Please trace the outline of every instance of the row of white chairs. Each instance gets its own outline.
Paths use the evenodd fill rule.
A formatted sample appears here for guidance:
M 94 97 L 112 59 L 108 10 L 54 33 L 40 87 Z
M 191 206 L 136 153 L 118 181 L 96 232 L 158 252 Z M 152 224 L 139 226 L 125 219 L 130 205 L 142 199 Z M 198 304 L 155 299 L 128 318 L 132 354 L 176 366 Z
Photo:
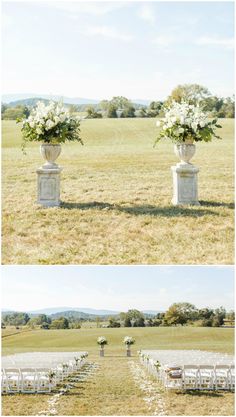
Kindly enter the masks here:
M 2 368 L 2 380 L 1 387 L 2 393 L 46 393 L 51 392 L 52 389 L 66 379 L 71 375 L 79 370 L 85 363 L 86 356 L 84 353 L 83 357 L 78 358 L 57 364 L 55 367 L 31 367 L 9 368 Z
M 215 364 L 217 365 L 201 364 L 197 365 L 195 364 L 173 365 L 162 364 L 157 360 L 152 358 L 148 355 L 140 353 L 140 357 L 141 363 L 146 366 L 148 372 L 160 380 L 163 384 L 165 388 L 172 389 L 197 390 L 235 390 L 235 368 L 234 364 Z

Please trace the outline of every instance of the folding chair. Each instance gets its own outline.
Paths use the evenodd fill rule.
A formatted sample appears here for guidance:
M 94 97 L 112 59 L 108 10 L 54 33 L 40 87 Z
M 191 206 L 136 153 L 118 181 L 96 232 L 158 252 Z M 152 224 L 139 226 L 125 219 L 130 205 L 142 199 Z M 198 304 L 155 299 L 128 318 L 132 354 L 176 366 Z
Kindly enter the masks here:
M 9 393 L 19 393 L 21 389 L 21 374 L 19 369 L 17 368 L 7 368 L 5 369 L 6 383 L 6 392 Z
M 20 373 L 21 371 L 21 392 L 24 393 L 35 393 L 37 390 L 37 374 L 34 368 L 21 368 Z
M 198 389 L 199 385 L 199 366 L 195 365 L 184 365 L 183 368 L 183 389 L 188 390 Z
M 38 368 L 37 371 L 37 393 L 46 393 L 51 392 L 51 389 L 53 385 L 53 383 L 51 379 L 49 374 L 50 370 L 47 368 Z
M 230 368 L 230 388 L 233 392 L 235 389 L 235 365 L 231 365 Z
M 215 389 L 218 390 L 224 390 L 229 389 L 230 377 L 230 369 L 229 365 L 223 365 L 217 364 L 219 365 L 215 365 L 214 380 Z
M 199 389 L 202 390 L 212 390 L 214 387 L 214 366 L 212 365 L 200 365 L 199 368 Z

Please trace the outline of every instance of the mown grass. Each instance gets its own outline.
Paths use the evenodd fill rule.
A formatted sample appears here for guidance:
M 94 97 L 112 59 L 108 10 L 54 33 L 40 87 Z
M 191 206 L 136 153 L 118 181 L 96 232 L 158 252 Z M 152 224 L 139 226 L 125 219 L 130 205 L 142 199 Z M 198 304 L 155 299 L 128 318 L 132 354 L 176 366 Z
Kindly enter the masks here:
M 108 339 L 109 343 L 107 347 L 107 351 L 113 354 L 121 354 L 124 347 L 122 343 L 123 338 L 127 335 L 133 336 L 136 340 L 135 351 L 142 349 L 197 349 L 222 352 L 233 353 L 234 349 L 234 329 L 214 328 L 186 327 L 155 327 L 147 328 L 119 328 L 115 329 L 109 328 L 104 328 L 57 330 L 34 330 L 27 332 L 22 332 L 18 334 L 4 338 L 2 342 L 2 354 L 9 354 L 27 351 L 51 351 L 65 351 L 84 350 L 88 351 L 90 355 L 95 353 L 98 349 L 96 342 L 98 336 L 103 335 Z
M 177 162 L 172 143 L 161 143 L 153 150 L 153 144 L 156 134 L 155 119 L 107 119 L 102 120 L 87 120 L 82 123 L 81 128 L 85 146 L 76 144 L 64 145 L 61 157 L 57 160 L 64 168 L 62 175 L 61 190 L 62 207 L 45 209 L 36 205 L 36 169 L 42 162 L 38 144 L 29 145 L 27 156 L 22 155 L 20 148 L 21 139 L 20 128 L 12 121 L 3 121 L 3 216 L 2 263 L 7 264 L 233 264 L 233 236 L 234 232 L 233 211 L 233 124 L 233 120 L 222 120 L 223 129 L 219 132 L 224 139 L 208 144 L 198 144 L 196 154 L 193 161 L 200 169 L 199 178 L 199 191 L 200 207 L 175 208 L 171 205 L 172 191 L 172 180 L 170 167 Z
M 154 410 L 145 399 L 146 394 L 142 391 L 139 385 L 135 384 L 133 377 L 129 369 L 129 361 L 138 364 L 137 349 L 200 349 L 230 353 L 234 352 L 234 334 L 233 329 L 209 328 L 195 328 L 185 327 L 183 328 L 138 328 L 61 330 L 50 331 L 37 330 L 8 337 L 3 339 L 3 354 L 31 351 L 62 351 L 87 350 L 89 354 L 88 360 L 96 363 L 99 367 L 91 378 L 75 385 L 67 394 L 62 396 L 57 406 L 57 415 L 153 415 Z M 213 393 L 208 392 L 204 393 L 167 392 L 154 380 L 150 379 L 156 390 L 161 396 L 165 404 L 166 415 L 234 415 L 234 394 L 221 392 Z M 47 408 L 48 395 L 14 395 L 12 396 L 3 396 L 2 407 L 3 415 L 34 415 Z M 125 356 L 125 350 L 122 341 L 127 334 L 136 338 L 136 344 L 132 349 L 133 355 L 130 359 Z M 105 349 L 105 358 L 99 358 L 99 349 L 96 343 L 96 338 L 101 335 L 106 336 L 109 342 Z

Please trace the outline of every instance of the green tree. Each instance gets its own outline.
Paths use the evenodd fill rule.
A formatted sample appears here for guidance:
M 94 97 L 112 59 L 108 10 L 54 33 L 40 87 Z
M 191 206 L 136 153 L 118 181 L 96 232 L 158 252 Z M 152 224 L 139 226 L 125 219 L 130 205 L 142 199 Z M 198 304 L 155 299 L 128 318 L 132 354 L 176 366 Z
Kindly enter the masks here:
M 134 322 L 134 327 L 145 327 L 145 322 L 144 317 L 141 317 L 137 318 Z
M 177 325 L 179 324 L 182 325 L 187 323 L 188 321 L 193 320 L 197 317 L 196 316 L 197 311 L 195 306 L 189 303 L 185 302 L 181 303 L 175 303 L 171 305 L 165 314 L 165 319 L 168 325 Z
M 108 327 L 111 328 L 118 328 L 120 327 L 120 323 L 113 317 L 111 317 L 110 316 L 109 321 Z
M 53 329 L 68 329 L 69 327 L 69 323 L 68 319 L 64 317 L 61 317 L 58 319 L 53 320 L 50 327 Z
M 21 118 L 25 117 L 24 115 L 25 107 L 23 106 L 17 106 L 15 107 L 8 107 L 4 112 L 2 116 L 3 119 L 6 120 L 16 120 L 17 118 Z
M 40 329 L 48 330 L 50 327 L 49 323 L 45 322 L 43 322 L 40 327 L 42 328 Z
M 117 108 L 114 104 L 110 103 L 109 104 L 107 111 L 107 117 L 110 118 L 117 118 L 117 114 L 116 112 Z
M 175 88 L 172 91 L 170 96 L 168 97 L 167 102 L 171 102 L 173 100 L 177 102 L 181 102 L 183 100 L 193 104 L 196 104 L 197 102 L 201 102 L 203 101 L 210 96 L 210 94 L 209 90 L 205 87 L 198 84 L 182 84 L 184 85 L 179 85 Z
M 129 317 L 126 315 L 124 322 L 124 327 L 132 327 L 131 321 Z

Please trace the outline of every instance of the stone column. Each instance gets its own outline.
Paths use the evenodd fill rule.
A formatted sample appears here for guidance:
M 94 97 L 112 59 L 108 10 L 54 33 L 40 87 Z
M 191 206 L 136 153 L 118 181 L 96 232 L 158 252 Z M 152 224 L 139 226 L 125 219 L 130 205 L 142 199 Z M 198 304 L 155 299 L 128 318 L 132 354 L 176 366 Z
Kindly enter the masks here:
M 171 168 L 173 175 L 173 197 L 172 201 L 173 205 L 200 205 L 198 198 L 198 185 L 197 176 L 199 169 L 195 166 L 189 163 L 180 163 L 175 166 L 172 166 Z
M 130 348 L 127 348 L 127 357 L 131 357 L 131 352 Z
M 63 168 L 56 165 L 55 168 L 49 168 L 41 167 L 37 169 L 38 185 L 38 194 L 37 203 L 43 206 L 47 207 L 60 206 L 60 174 Z
M 100 357 L 104 357 L 104 348 L 101 348 L 100 351 Z

